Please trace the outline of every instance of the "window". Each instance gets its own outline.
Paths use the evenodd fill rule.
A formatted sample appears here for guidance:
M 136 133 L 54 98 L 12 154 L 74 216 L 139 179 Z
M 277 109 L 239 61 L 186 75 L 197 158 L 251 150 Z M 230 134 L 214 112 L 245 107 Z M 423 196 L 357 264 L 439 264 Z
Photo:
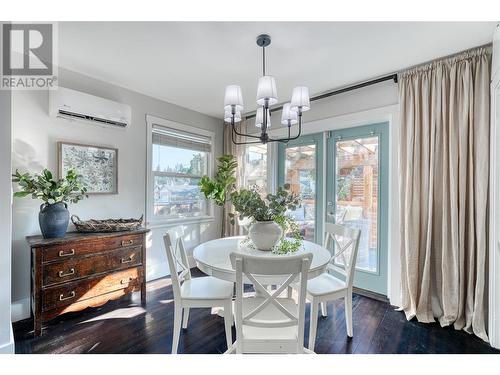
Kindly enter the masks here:
M 201 217 L 209 215 L 209 204 L 200 191 L 198 184 L 202 176 L 209 173 L 209 163 L 211 159 L 211 138 L 199 135 L 154 125 L 152 135 L 152 174 L 153 216 L 154 220 Z
M 247 145 L 245 148 L 245 152 L 244 161 L 245 159 L 244 171 L 242 180 L 243 188 L 257 187 L 264 196 L 267 192 L 267 145 L 256 144 L 254 145 Z

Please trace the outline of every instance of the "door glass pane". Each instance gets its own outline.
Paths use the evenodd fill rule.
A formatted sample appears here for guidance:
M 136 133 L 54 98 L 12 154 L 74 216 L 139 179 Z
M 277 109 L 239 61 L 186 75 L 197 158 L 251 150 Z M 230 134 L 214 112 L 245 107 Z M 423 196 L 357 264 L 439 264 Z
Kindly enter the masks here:
M 315 240 L 316 194 L 316 145 L 312 145 L 289 147 L 285 149 L 285 182 L 290 184 L 292 192 L 300 197 L 301 201 L 301 207 L 290 213 L 298 222 L 301 227 L 301 233 L 304 239 L 311 241 Z
M 340 140 L 336 142 L 336 202 L 335 217 L 337 223 L 360 229 L 361 233 L 356 268 L 371 272 L 378 272 L 378 232 L 377 228 L 378 214 L 379 156 L 379 138 L 375 136 L 348 140 Z
M 247 145 L 245 151 L 245 162 L 243 166 L 242 186 L 246 188 L 256 187 L 263 197 L 267 194 L 267 145 L 257 144 L 259 145 Z

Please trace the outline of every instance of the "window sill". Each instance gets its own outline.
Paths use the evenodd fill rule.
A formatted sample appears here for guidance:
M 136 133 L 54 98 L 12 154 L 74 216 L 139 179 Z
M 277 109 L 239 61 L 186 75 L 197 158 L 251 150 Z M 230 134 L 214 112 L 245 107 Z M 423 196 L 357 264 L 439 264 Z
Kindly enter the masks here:
M 170 227 L 181 225 L 196 224 L 207 223 L 215 221 L 215 217 L 211 216 L 202 216 L 200 217 L 194 217 L 178 218 L 159 220 L 155 220 L 147 222 L 146 227 L 150 229 Z

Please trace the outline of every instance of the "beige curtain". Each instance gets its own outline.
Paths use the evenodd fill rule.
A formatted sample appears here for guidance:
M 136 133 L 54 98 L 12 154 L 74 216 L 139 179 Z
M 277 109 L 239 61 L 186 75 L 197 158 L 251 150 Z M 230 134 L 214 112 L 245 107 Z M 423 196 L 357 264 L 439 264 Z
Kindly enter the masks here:
M 231 125 L 224 123 L 224 139 L 223 146 L 224 154 L 231 154 L 235 156 L 238 164 L 238 168 L 236 172 L 237 181 L 236 184 L 237 188 L 241 188 L 243 184 L 244 170 L 245 162 L 244 164 L 245 150 L 245 145 L 235 145 L 232 140 L 232 132 Z M 243 228 L 240 227 L 237 222 L 233 226 L 230 222 L 228 215 L 223 219 L 226 220 L 226 230 L 225 236 L 243 235 Z M 246 120 L 241 120 L 243 121 L 235 125 L 238 132 L 243 133 L 247 132 Z M 234 211 L 231 202 L 226 202 L 226 212 L 231 213 Z M 242 137 L 235 134 L 234 139 L 238 142 L 243 141 Z
M 450 325 L 476 335 L 487 341 L 486 325 L 487 317 L 487 252 L 489 145 L 489 114 L 490 49 L 479 48 L 453 57 L 403 72 L 399 75 L 399 93 L 401 124 L 400 140 L 401 222 L 402 307 L 408 320 L 415 317 L 421 322 L 433 322 L 436 317 L 442 326 Z

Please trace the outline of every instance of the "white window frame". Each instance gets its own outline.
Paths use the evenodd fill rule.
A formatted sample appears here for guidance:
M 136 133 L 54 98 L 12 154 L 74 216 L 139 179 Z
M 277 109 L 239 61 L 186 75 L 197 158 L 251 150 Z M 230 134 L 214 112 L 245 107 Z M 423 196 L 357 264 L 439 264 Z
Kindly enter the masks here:
M 146 215 L 146 227 L 150 228 L 161 227 L 172 225 L 198 223 L 214 221 L 214 205 L 212 201 L 207 200 L 207 214 L 202 216 L 174 218 L 155 218 L 153 213 L 154 201 L 153 187 L 154 183 L 153 179 L 154 175 L 152 168 L 152 151 L 153 147 L 152 136 L 154 126 L 159 126 L 183 132 L 202 135 L 210 139 L 210 143 L 212 149 L 207 158 L 207 175 L 213 178 L 214 162 L 214 146 L 215 133 L 211 131 L 150 115 L 146 115 L 147 132 L 146 179 L 146 205 L 145 209 Z

